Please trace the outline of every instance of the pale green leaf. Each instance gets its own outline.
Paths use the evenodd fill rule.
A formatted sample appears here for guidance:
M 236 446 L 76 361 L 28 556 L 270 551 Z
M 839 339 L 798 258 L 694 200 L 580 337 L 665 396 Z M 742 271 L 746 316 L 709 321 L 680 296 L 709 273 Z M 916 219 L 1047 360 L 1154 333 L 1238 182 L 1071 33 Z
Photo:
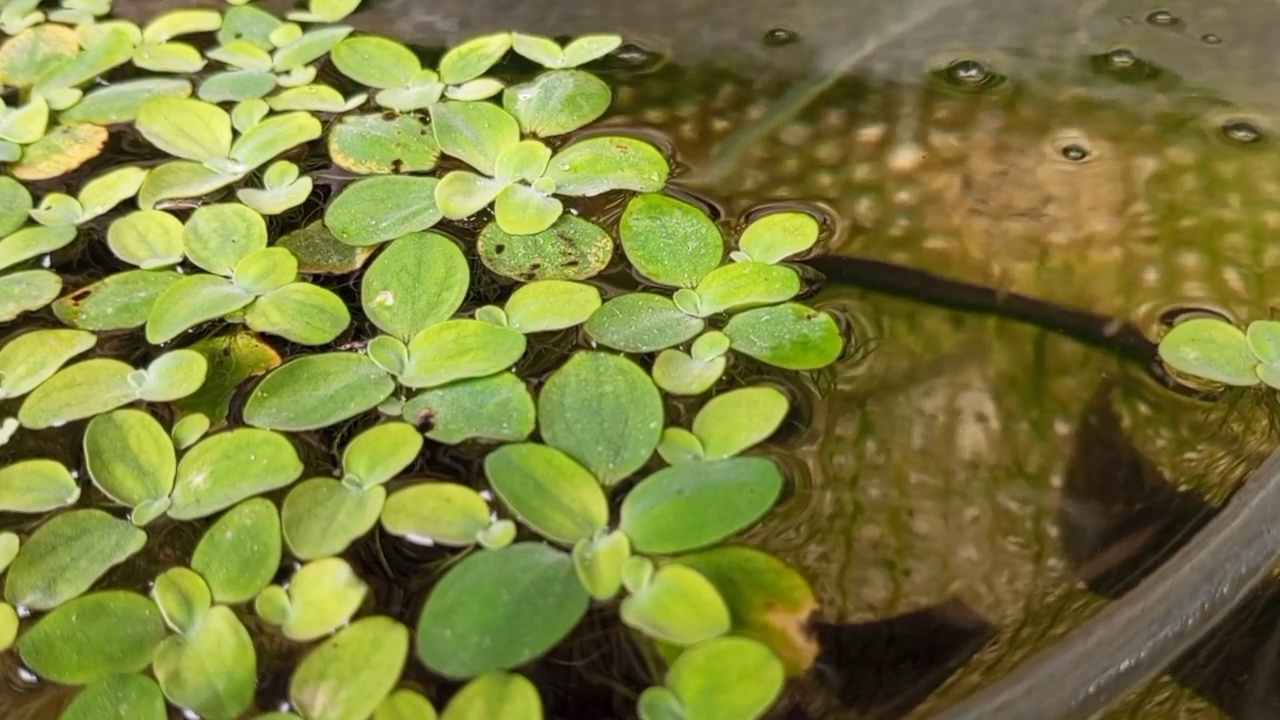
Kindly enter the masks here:
M 352 486 L 367 489 L 386 483 L 410 466 L 421 451 L 424 444 L 423 438 L 413 426 L 403 422 L 385 422 L 363 431 L 354 437 L 344 450 L 342 455 L 343 481 Z
M 393 241 L 370 264 L 361 281 L 361 302 L 366 315 L 378 328 L 407 342 L 417 333 L 454 315 L 465 300 L 470 280 L 470 271 L 465 257 L 454 241 L 436 232 L 409 234 Z
M 214 275 L 197 274 L 187 276 L 170 286 L 157 300 L 147 320 L 146 327 L 146 338 L 149 343 L 157 345 L 166 343 L 202 323 L 221 318 L 254 302 L 254 296 L 227 278 Z
M 738 242 L 739 249 L 755 262 L 773 264 L 807 250 L 816 243 L 820 230 L 819 222 L 810 214 L 799 212 L 776 212 L 765 215 L 754 221 L 742 232 Z
M 477 534 L 490 525 L 490 509 L 486 501 L 475 490 L 459 484 L 439 482 L 427 482 L 406 487 L 395 492 L 387 499 L 381 513 L 381 523 L 387 532 L 417 544 L 465 547 L 476 543 Z
M 360 85 L 380 89 L 402 88 L 409 85 L 422 68 L 417 56 L 404 45 L 382 37 L 364 35 L 346 38 L 332 49 L 330 57 L 337 70 Z
M 268 247 L 253 252 L 240 260 L 234 268 L 232 280 L 240 288 L 256 296 L 265 294 L 284 286 L 295 280 L 298 274 L 298 264 L 296 258 L 286 248 Z
M 543 720 L 542 702 L 534 684 L 522 675 L 498 671 L 490 672 L 475 678 L 462 687 L 451 699 L 441 716 L 442 720 L 488 720 L 499 718 L 506 720 Z
M 301 476 L 303 466 L 291 442 L 282 434 L 255 428 L 240 428 L 209 436 L 186 453 L 178 463 L 171 505 L 168 514 L 175 519 L 184 520 L 208 516 L 248 498 L 286 486 Z
M 237 139 L 230 151 L 230 157 L 251 169 L 267 163 L 286 151 L 320 137 L 323 131 L 321 123 L 308 112 L 291 112 L 269 117 L 253 126 Z
M 352 487 L 331 478 L 313 478 L 302 482 L 291 489 L 282 506 L 281 519 L 284 537 L 293 555 L 302 560 L 307 561 L 340 554 L 352 543 L 367 533 L 377 522 L 386 497 L 385 488 L 375 486 L 367 490 Z
M 121 409 L 95 417 L 87 426 L 83 442 L 85 461 L 94 484 L 115 502 L 135 508 L 165 499 L 173 487 L 176 464 L 175 449 L 163 427 L 148 413 L 132 409 Z M 150 519 L 135 512 L 134 524 L 143 525 Z
M 406 387 L 417 388 L 437 387 L 454 381 L 490 375 L 510 367 L 523 356 L 526 346 L 525 336 L 515 331 L 475 320 L 456 319 L 430 326 L 416 335 L 409 343 L 409 363 L 399 382 Z
M 549 137 L 564 134 L 583 127 L 601 117 L 608 108 L 612 98 L 608 85 L 594 75 L 578 70 L 555 70 L 541 74 L 531 81 L 505 89 L 502 104 L 518 121 L 524 133 L 538 137 Z
M 653 293 L 629 293 L 610 300 L 595 311 L 586 323 L 586 332 L 593 340 L 613 349 L 631 353 L 647 353 L 675 346 L 695 337 L 705 326 L 704 320 L 682 313 L 669 298 Z
M 388 617 L 374 616 L 358 620 L 310 652 L 297 667 L 290 680 L 289 695 L 292 704 L 309 720 L 351 720 L 368 718 L 399 681 L 409 647 L 409 634 L 406 628 Z
M 128 329 L 144 325 L 157 299 L 170 287 L 184 277 L 176 272 L 156 270 L 133 270 L 108 276 L 53 303 L 53 312 L 60 321 L 73 327 L 97 331 Z
M 552 541 L 571 546 L 581 540 L 591 537 L 607 525 L 609 513 L 608 502 L 599 484 L 590 472 L 561 451 L 535 443 L 507 444 L 486 456 L 484 464 L 486 476 L 498 495 L 517 518 L 540 535 Z
M 117 82 L 88 92 L 82 99 L 71 108 L 60 113 L 59 118 L 62 122 L 78 122 L 105 125 L 129 122 L 135 120 L 142 104 L 149 99 L 155 97 L 185 98 L 191 96 L 192 84 L 186 79 L 157 77 Z
M 314 640 L 330 633 L 347 623 L 359 608 L 368 590 L 368 586 L 356 574 L 347 562 L 339 558 L 330 557 L 309 562 L 297 570 L 289 580 L 288 593 L 291 610 L 282 627 L 283 634 L 294 641 Z
M 771 386 L 756 386 L 735 389 L 716 396 L 706 403 L 694 418 L 692 430 L 702 445 L 706 460 L 721 460 L 737 455 L 765 440 L 776 431 L 788 412 L 789 403 L 786 395 Z
M 574 545 L 572 554 L 576 573 L 580 581 L 595 600 L 607 601 L 616 596 L 622 586 L 622 574 L 627 560 L 630 556 L 630 543 L 628 537 L 620 531 L 599 532 L 588 538 L 581 539 Z
M 330 290 L 307 283 L 295 282 L 271 291 L 256 300 L 246 311 L 244 319 L 246 324 L 255 331 L 276 335 L 298 344 L 316 346 L 330 343 L 347 328 L 351 320 L 349 312 L 344 301 Z
M 152 668 L 162 689 L 170 702 L 210 720 L 235 720 L 252 704 L 257 681 L 257 661 L 252 639 L 233 611 L 222 605 L 211 609 L 189 634 L 170 636 L 157 648 Z
M 843 351 L 844 341 L 837 324 L 829 314 L 795 303 L 787 303 L 782 305 L 753 309 L 734 316 L 724 328 L 724 332 L 730 339 L 733 349 L 776 367 L 792 370 L 815 370 L 834 363 Z
M 244 409 L 245 422 L 256 426 L 288 431 L 310 430 L 329 426 L 374 408 L 390 396 L 395 387 L 394 381 L 367 356 L 354 353 L 334 352 L 303 357 L 290 361 L 267 376 L 256 388 L 249 398 Z M 315 388 L 325 388 L 325 393 L 315 392 Z
M 473 102 L 447 101 L 434 106 L 432 110 L 432 124 L 437 142 L 442 152 L 461 160 L 485 175 L 493 176 L 497 158 L 504 150 L 520 141 L 520 128 L 515 118 L 498 106 L 488 102 Z
M 665 392 L 672 395 L 689 396 L 698 395 L 710 389 L 723 375 L 728 362 L 724 356 L 719 356 L 705 360 L 699 360 L 680 350 L 674 349 L 665 349 L 660 352 L 653 365 L 652 373 L 655 384 Z
M 229 154 L 232 141 L 232 129 L 229 115 L 216 105 L 188 98 L 158 97 L 146 101 L 139 108 L 136 123 L 137 130 L 149 141 L 164 152 L 177 157 L 198 162 L 225 157 Z
M 26 261 L 58 250 L 70 244 L 76 237 L 77 232 L 74 226 L 49 227 L 37 225 L 26 227 L 0 240 L 0 271 Z
M 113 254 L 123 261 L 144 269 L 152 269 L 174 265 L 184 260 L 184 247 L 183 243 L 184 229 L 182 222 L 169 213 L 155 210 L 138 210 L 114 220 L 108 228 L 107 243 Z
M 79 330 L 61 329 L 45 329 L 24 333 L 10 340 L 0 350 L 0 398 L 14 398 L 28 393 L 50 377 L 72 358 L 85 352 L 96 345 L 96 335 Z
M 198 49 L 189 44 L 180 42 L 167 42 L 159 44 L 139 46 L 134 52 L 132 58 L 133 65 L 141 69 L 162 73 L 191 74 L 201 71 L 206 66 L 206 61 Z
M 254 498 L 241 503 L 223 515 L 207 529 L 192 555 L 191 566 L 208 584 L 215 602 L 232 604 L 246 602 L 266 588 L 278 570 L 282 553 L 281 524 L 275 507 L 268 499 Z
M 704 212 L 689 203 L 664 195 L 646 194 L 634 197 L 628 204 L 622 215 L 619 230 L 622 247 L 632 265 L 646 278 L 668 286 L 694 287 L 720 264 L 723 253 L 723 242 L 718 228 Z
M 263 98 L 276 88 L 277 82 L 276 76 L 270 72 L 257 70 L 231 70 L 207 75 L 201 82 L 197 90 L 198 98 L 211 103 L 238 102 Z
M 495 201 L 495 220 L 504 232 L 514 235 L 534 235 L 545 231 L 551 227 L 563 212 L 563 205 L 560 201 L 524 184 L 512 184 L 504 188 L 498 195 Z
M 727 607 L 715 588 L 705 577 L 691 568 L 672 564 L 658 568 L 649 583 L 622 600 L 619 611 L 623 623 L 642 632 L 658 641 L 681 647 L 686 647 L 727 633 L 732 625 Z
M 111 568 L 123 562 L 142 549 L 147 539 L 146 533 L 125 521 L 117 519 L 100 510 L 80 509 L 57 515 L 42 524 L 25 542 L 8 570 L 5 585 L 5 599 L 13 606 L 48 611 L 84 593 Z
M 559 280 L 541 280 L 520 286 L 511 295 L 504 306 L 508 326 L 525 334 L 564 329 L 585 323 L 601 305 L 599 290 L 595 286 L 583 283 Z
M 222 188 L 238 180 L 239 176 L 220 173 L 210 169 L 199 163 L 186 161 L 175 161 L 160 165 L 150 172 L 138 193 L 138 206 L 143 209 L 149 209 L 166 200 L 177 199 L 197 198 Z
M 165 629 L 160 613 L 152 601 L 137 593 L 121 590 L 109 590 L 91 594 L 71 601 L 45 616 L 18 641 L 18 650 L 24 664 L 39 676 L 49 681 L 70 685 L 88 684 L 124 673 L 140 672 L 150 665 L 154 651 L 164 637 Z M 102 720 L 98 715 L 92 720 Z
M 799 275 L 791 268 L 751 261 L 745 261 L 719 267 L 707 274 L 698 285 L 695 292 L 698 298 L 698 315 L 704 317 L 725 312 L 733 312 L 748 308 L 785 302 L 799 294 L 801 287 Z
M 442 82 L 452 85 L 463 83 L 481 76 L 496 64 L 511 47 L 512 40 L 510 32 L 501 32 L 470 39 L 450 49 L 442 58 L 439 65 L 440 78 Z
M 90 684 L 71 701 L 62 712 L 58 720 L 165 720 L 168 716 L 163 695 L 153 679 L 144 675 L 129 673 L 109 676 Z
M 554 181 L 558 194 L 570 196 L 592 196 L 615 190 L 628 190 L 645 193 L 656 192 L 665 186 L 670 173 L 667 160 L 657 148 L 644 141 L 628 137 L 604 136 L 577 141 L 561 150 L 553 157 L 548 167 L 546 177 Z
M 667 673 L 666 684 L 679 700 L 686 720 L 715 720 L 719 718 L 747 718 L 762 717 L 782 693 L 785 680 L 782 663 L 766 646 L 747 638 L 730 636 L 713 639 L 689 649 L 676 658 Z
M 194 632 L 212 607 L 212 596 L 207 584 L 199 574 L 192 570 L 181 566 L 171 568 L 160 574 L 152 585 L 151 596 L 159 609 L 167 625 L 177 633 L 184 634 Z
M 18 417 L 23 426 L 30 429 L 42 429 L 93 416 L 122 406 L 136 399 L 139 391 L 128 381 L 134 369 L 121 361 L 105 358 L 94 358 L 64 367 L 28 395 L 19 410 Z
M 443 218 L 435 201 L 436 178 L 409 176 L 383 176 L 357 180 L 346 187 L 325 209 L 325 223 L 334 236 L 345 243 L 359 246 L 376 244 L 429 228 Z
M 468 218 L 484 209 L 498 197 L 509 185 L 509 181 L 489 178 L 466 170 L 454 170 L 445 175 L 435 187 L 435 200 L 443 216 L 455 220 Z
M 23 460 L 0 467 L 0 511 L 23 513 L 42 513 L 73 504 L 80 498 L 80 489 L 76 481 L 62 464 L 50 459 L 35 458 Z

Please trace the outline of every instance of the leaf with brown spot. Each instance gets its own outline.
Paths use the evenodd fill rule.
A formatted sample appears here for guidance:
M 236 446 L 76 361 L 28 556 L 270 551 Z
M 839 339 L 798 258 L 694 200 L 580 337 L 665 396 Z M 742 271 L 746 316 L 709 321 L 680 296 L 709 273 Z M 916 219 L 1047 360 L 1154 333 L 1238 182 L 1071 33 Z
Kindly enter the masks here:
M 70 172 L 101 153 L 109 134 L 106 128 L 86 123 L 58 125 L 35 143 L 26 147 L 20 160 L 10 167 L 11 174 L 18 179 L 31 181 L 55 178 Z

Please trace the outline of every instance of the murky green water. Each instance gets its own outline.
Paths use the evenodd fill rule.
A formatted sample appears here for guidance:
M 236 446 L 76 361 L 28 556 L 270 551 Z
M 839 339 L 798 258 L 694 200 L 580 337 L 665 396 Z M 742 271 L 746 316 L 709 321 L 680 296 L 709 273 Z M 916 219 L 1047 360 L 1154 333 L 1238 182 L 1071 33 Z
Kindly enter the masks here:
M 747 538 L 803 569 L 821 596 L 823 663 L 776 711 L 779 718 L 925 717 L 992 681 L 1082 623 L 1203 521 L 1271 447 L 1264 409 L 1247 404 L 1213 405 L 1172 392 L 1141 368 L 1041 329 L 829 284 L 810 301 L 847 319 L 858 343 L 834 371 L 795 383 L 801 407 L 775 449 L 795 483 L 781 507 Z M 1125 45 L 1078 52 L 1068 62 L 1036 63 L 1034 48 L 939 48 L 935 64 L 891 83 L 866 74 L 844 77 L 750 152 L 727 178 L 690 192 L 713 199 L 728 218 L 773 201 L 817 204 L 829 222 L 823 252 L 877 258 L 1129 320 L 1152 334 L 1180 308 L 1211 309 L 1238 318 L 1263 317 L 1277 301 L 1280 247 L 1270 241 L 1280 226 L 1277 118 L 1253 108 L 1237 108 Z M 614 123 L 658 129 L 693 177 L 732 132 L 761 116 L 793 80 L 785 75 L 673 64 L 645 74 L 618 69 Z M 1274 590 L 1264 590 L 1186 662 L 1128 700 L 1108 717 L 1268 717 L 1276 657 Z M 548 692 L 548 718 L 624 718 L 644 681 L 622 635 L 589 622 L 568 645 L 530 673 Z M 413 625 L 442 555 L 376 533 L 346 555 L 375 589 L 369 607 Z M 115 571 L 103 585 L 144 587 L 156 570 L 186 558 L 203 528 L 189 523 L 159 525 L 147 551 Z M 0 657 L 0 717 L 52 718 L 71 694 L 31 680 L 10 653 Z M 249 626 L 259 640 L 261 708 L 283 701 L 289 670 L 307 646 L 278 643 Z M 426 460 L 437 476 L 474 477 L 478 454 L 452 451 Z M 1232 41 L 1183 23 L 1180 36 L 1210 47 Z M 74 441 L 60 445 L 41 450 L 70 459 Z M 1109 17 L 1118 25 L 1148 21 L 1119 11 Z

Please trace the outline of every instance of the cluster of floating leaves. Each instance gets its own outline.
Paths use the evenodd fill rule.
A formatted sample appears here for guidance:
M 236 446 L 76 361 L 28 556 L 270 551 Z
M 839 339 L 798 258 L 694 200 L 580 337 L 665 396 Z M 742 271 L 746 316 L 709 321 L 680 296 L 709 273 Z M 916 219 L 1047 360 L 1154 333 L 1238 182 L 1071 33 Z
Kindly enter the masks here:
M 767 384 L 727 388 L 724 376 L 733 352 L 783 370 L 815 370 L 834 363 L 845 344 L 834 318 L 797 302 L 801 278 L 785 261 L 815 245 L 820 224 L 804 212 L 776 211 L 757 218 L 730 239 L 702 209 L 667 192 L 670 164 L 659 147 L 629 135 L 577 134 L 609 109 L 609 85 L 581 68 L 618 48 L 618 36 L 586 36 L 566 44 L 510 31 L 474 38 L 447 51 L 433 69 L 403 44 L 340 25 L 359 0 L 318 0 L 282 19 L 251 5 L 169 11 L 141 28 L 109 17 L 109 0 L 68 0 L 46 12 L 33 0 L 10 0 L 0 7 L 0 75 L 5 91 L 0 123 L 0 322 L 48 308 L 47 322 L 11 334 L 0 348 L 1 444 L 21 433 L 80 431 L 84 469 L 104 507 L 82 507 L 82 478 L 56 459 L 29 456 L 0 468 L 0 511 L 48 515 L 30 534 L 0 533 L 0 649 L 14 645 L 25 666 L 46 681 L 83 687 L 61 716 L 67 720 L 164 719 L 169 704 L 213 720 L 231 720 L 253 710 L 258 670 L 247 612 L 293 643 L 317 642 L 291 674 L 288 709 L 258 717 L 327 720 L 437 716 L 428 697 L 399 683 L 411 655 L 442 679 L 464 683 L 441 711 L 445 719 L 542 717 L 540 692 L 517 671 L 564 641 L 594 604 L 609 607 L 663 659 L 637 710 L 647 720 L 760 717 L 814 656 L 797 627 L 815 603 L 806 582 L 775 557 L 724 542 L 768 514 L 785 480 L 775 461 L 750 451 L 774 434 L 790 411 L 787 395 Z M 456 548 L 459 554 L 430 590 L 414 632 L 387 615 L 358 616 L 370 588 L 340 555 L 377 527 L 409 543 Z M 162 570 L 144 594 L 95 586 L 148 543 L 147 527 L 161 521 L 211 521 L 187 563 Z M 76 189 L 33 197 L 31 182 L 56 180 L 100 156 L 112 134 L 140 137 L 156 152 L 148 161 L 107 167 Z M 428 444 L 486 446 L 482 480 L 466 483 L 407 476 Z M 334 428 L 359 419 L 365 425 L 342 446 L 339 476 L 310 476 L 291 433 Z M 537 395 L 515 371 L 536 335 L 563 331 L 587 341 L 541 381 Z M 307 166 L 337 168 L 353 177 L 324 205 L 323 219 L 273 240 L 272 218 L 317 200 Z M 129 269 L 67 289 L 55 268 L 93 242 Z M 616 246 L 644 290 L 605 297 L 593 279 L 613 263 Z M 607 194 L 625 204 L 615 232 L 564 203 Z M 128 330 L 146 337 L 145 365 L 112 357 L 99 341 Z M 710 395 L 687 428 L 668 424 L 665 396 Z M 514 286 L 500 305 L 474 302 L 473 271 Z M 518 84 L 496 78 L 494 69 L 513 53 L 543 69 Z M 360 316 L 322 279 L 353 274 Z M 282 584 L 273 584 L 286 553 L 301 563 Z M 318 165 L 306 147 L 323 139 L 327 157 Z M 299 348 L 283 362 L 270 337 Z M 241 413 L 231 399 L 251 382 Z M 288 489 L 279 507 L 264 495 Z
M 1176 371 L 1198 379 L 1235 387 L 1251 387 L 1264 384 L 1274 389 L 1280 389 L 1280 322 L 1272 320 L 1252 321 L 1244 332 L 1225 319 L 1213 317 L 1193 317 L 1177 324 L 1162 339 L 1159 346 L 1159 355 L 1166 365 Z

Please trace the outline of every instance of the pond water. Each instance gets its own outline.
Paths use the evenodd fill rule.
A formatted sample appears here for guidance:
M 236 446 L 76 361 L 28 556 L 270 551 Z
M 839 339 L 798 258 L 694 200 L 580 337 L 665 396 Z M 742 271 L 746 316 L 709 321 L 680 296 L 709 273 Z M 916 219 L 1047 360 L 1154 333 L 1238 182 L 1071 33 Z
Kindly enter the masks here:
M 766 450 L 785 466 L 791 484 L 780 506 L 742 539 L 798 567 L 817 590 L 818 668 L 794 683 L 772 718 L 926 718 L 989 683 L 1078 626 L 1152 569 L 1204 523 L 1273 446 L 1268 409 L 1249 397 L 1210 403 L 1145 365 L 1033 325 L 870 290 L 828 276 L 806 301 L 839 317 L 855 340 L 841 361 L 828 371 L 785 378 L 797 408 Z M 936 46 L 924 66 L 892 58 L 884 68 L 846 73 L 785 117 L 728 166 L 716 162 L 728 141 L 763 121 L 796 82 L 795 74 L 675 57 L 655 68 L 640 49 L 606 76 L 616 88 L 606 125 L 644 131 L 671 149 L 681 166 L 675 184 L 731 219 L 777 203 L 810 209 L 825 219 L 820 253 L 881 260 L 1130 322 L 1151 338 L 1186 311 L 1218 313 L 1236 320 L 1265 317 L 1278 302 L 1280 250 L 1271 240 L 1280 226 L 1279 115 L 1233 101 L 1146 51 L 1169 31 L 1202 50 L 1234 42 L 1219 26 L 1160 8 L 1117 11 L 1098 5 L 1089 18 L 1116 31 L 1105 42 L 1076 44 L 1066 60 L 1043 62 L 1036 47 Z M 1187 658 L 1105 717 L 1265 718 L 1276 712 L 1277 586 L 1265 588 Z M 527 672 L 542 688 L 548 718 L 625 718 L 647 680 L 625 634 L 604 618 L 590 618 L 565 645 Z M 403 542 L 378 530 L 344 554 L 373 589 L 362 611 L 389 614 L 412 627 L 448 553 Z M 185 561 L 207 524 L 163 521 L 154 524 L 147 549 L 110 574 L 101 585 L 145 590 L 158 569 Z M 55 719 L 70 693 L 32 678 L 11 652 L 0 656 L 0 716 L 17 720 Z M 261 711 L 286 704 L 289 673 L 310 645 L 292 644 L 259 629 L 249 611 L 242 616 L 258 643 Z M 0 448 L 0 462 L 42 453 L 81 468 L 76 428 Z M 481 448 L 434 449 L 414 468 L 456 481 L 480 477 Z M 299 437 L 309 470 L 333 469 L 333 433 Z M 760 45 L 784 54 L 804 45 L 809 35 L 781 28 L 758 35 Z M 548 369 L 581 337 L 565 334 L 528 360 L 527 370 Z M 101 257 L 85 256 L 68 267 L 83 280 L 97 275 Z M 442 683 L 412 662 L 406 681 L 428 690 Z M 29 531 L 31 518 L 0 515 L 0 530 Z M 116 339 L 114 356 L 128 358 L 140 339 Z M 369 16 L 384 23 L 391 4 L 372 3 Z M 301 225 L 312 208 L 282 220 L 281 230 Z M 340 279 L 328 284 L 351 299 L 357 291 Z M 739 366 L 735 372 L 759 377 L 760 367 Z M 50 315 L 25 322 L 52 326 Z M 85 505 L 105 500 L 86 491 Z

